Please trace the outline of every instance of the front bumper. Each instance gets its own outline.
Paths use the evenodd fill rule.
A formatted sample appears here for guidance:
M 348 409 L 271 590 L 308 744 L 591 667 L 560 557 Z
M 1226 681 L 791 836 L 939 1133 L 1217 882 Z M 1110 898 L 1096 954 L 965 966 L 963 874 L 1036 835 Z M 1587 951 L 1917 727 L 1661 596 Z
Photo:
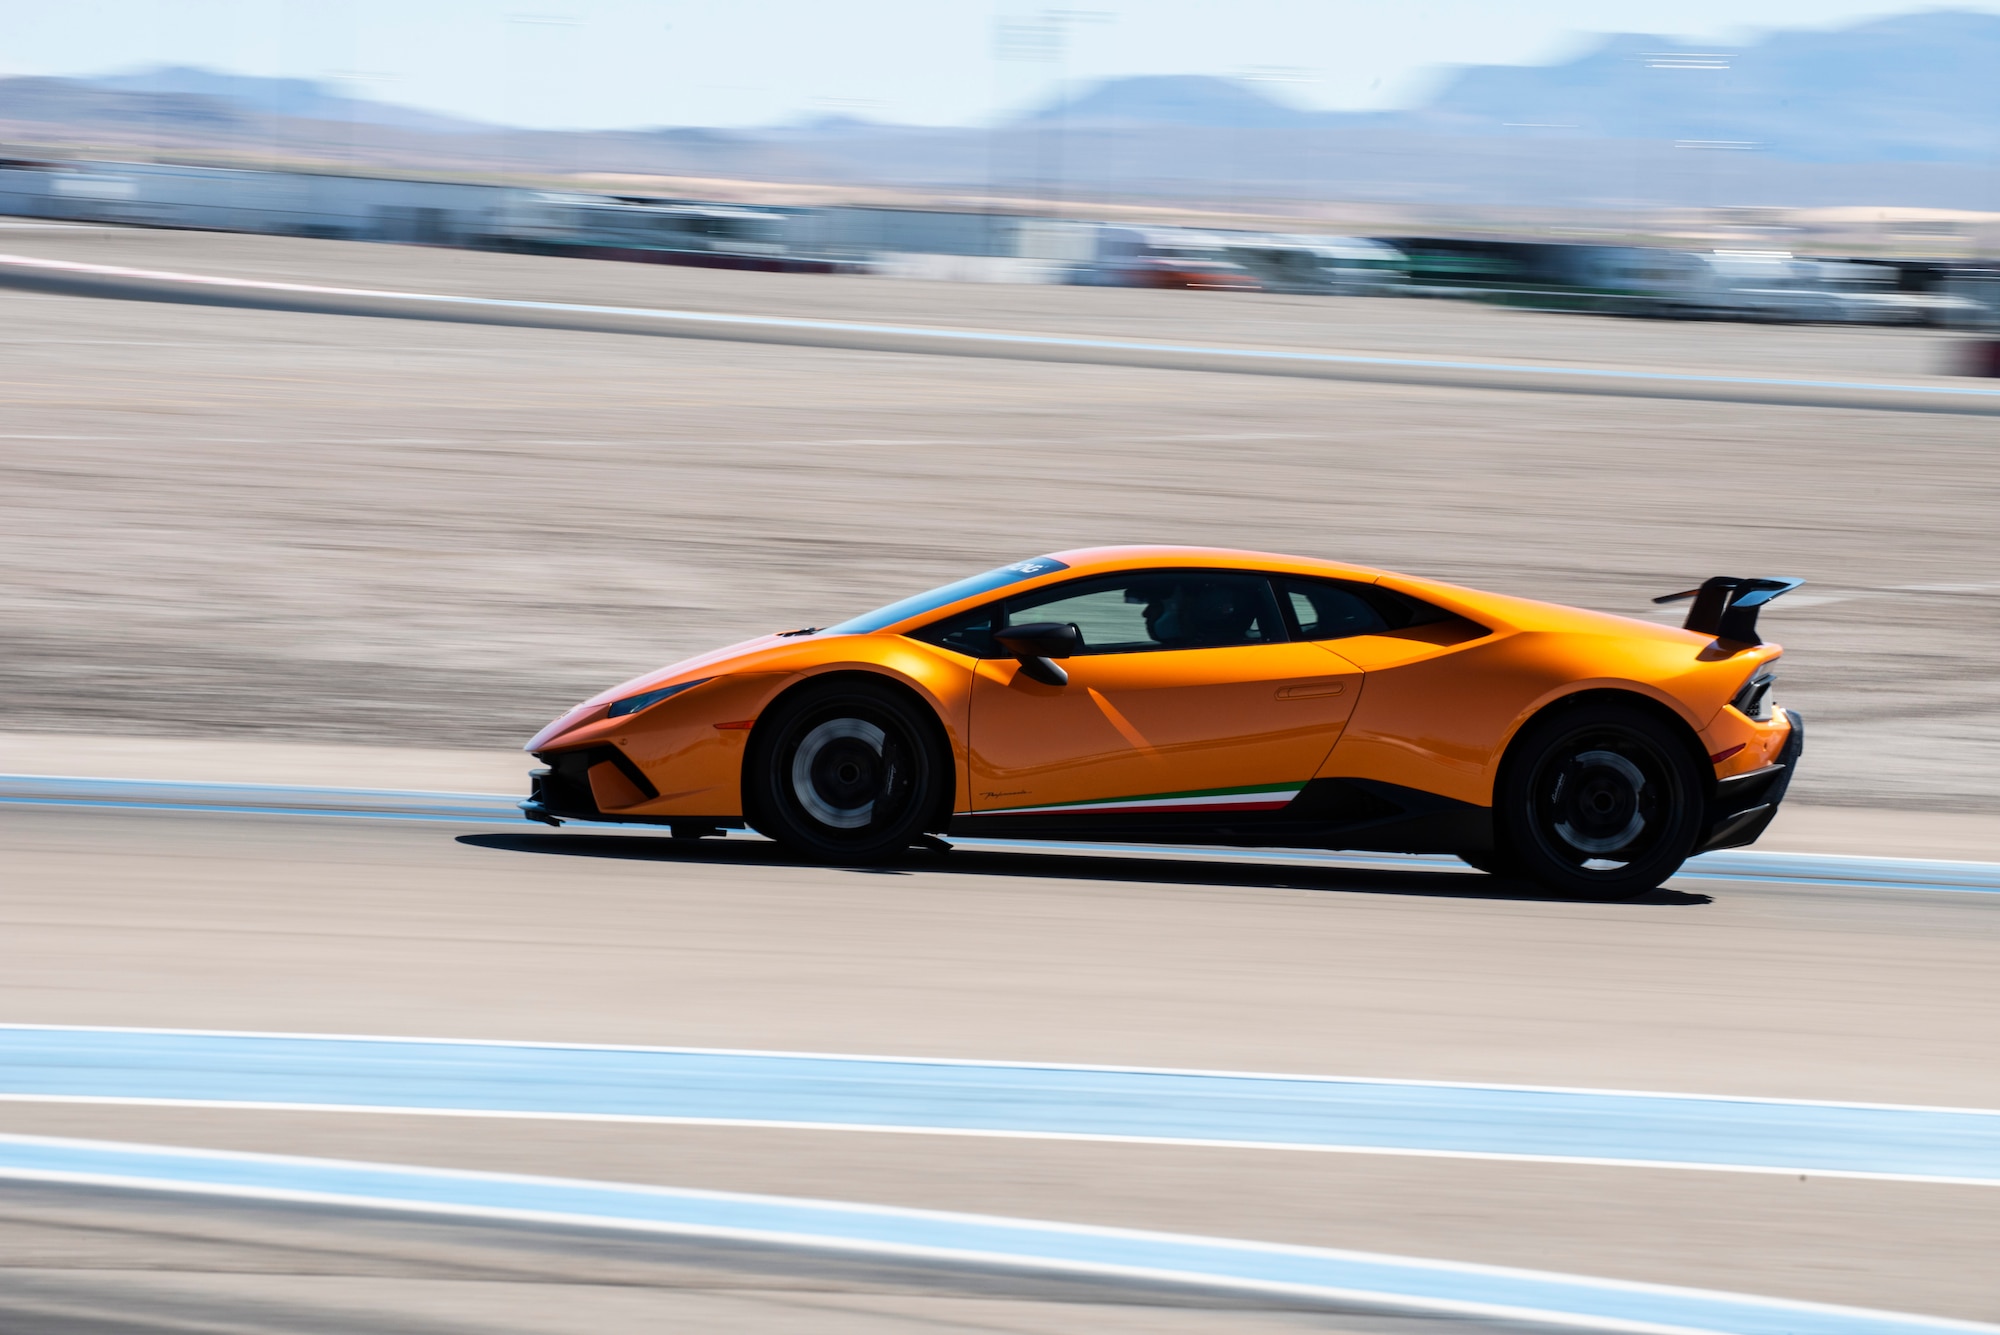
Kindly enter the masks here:
M 672 815 L 668 816 L 635 815 L 603 810 L 591 771 L 606 769 L 614 771 L 640 798 L 657 798 L 660 794 L 644 773 L 615 746 L 602 746 L 537 754 L 549 767 L 530 771 L 530 796 L 517 804 L 525 819 L 559 827 L 566 820 L 671 826 L 677 835 L 682 832 L 711 832 L 745 826 L 741 817 Z M 598 782 L 608 782 L 608 776 L 598 775 Z
M 564 819 L 556 815 L 549 805 L 546 782 L 551 772 L 545 769 L 530 771 L 530 796 L 517 804 L 525 819 L 553 826 L 560 826 Z
M 1803 721 L 1796 711 L 1785 709 L 1791 731 L 1773 764 L 1719 780 L 1709 812 L 1708 834 L 1696 851 L 1705 852 L 1746 846 L 1758 840 L 1772 822 L 1794 776 L 1803 747 Z
M 609 770 L 603 779 L 625 785 L 625 796 L 611 796 L 612 805 L 629 805 L 640 800 L 658 797 L 658 790 L 616 746 L 602 745 L 575 750 L 540 753 L 536 756 L 550 767 L 530 772 L 530 798 L 519 804 L 526 818 L 555 826 L 564 818 L 595 821 L 614 821 L 622 818 L 604 811 L 594 770 Z

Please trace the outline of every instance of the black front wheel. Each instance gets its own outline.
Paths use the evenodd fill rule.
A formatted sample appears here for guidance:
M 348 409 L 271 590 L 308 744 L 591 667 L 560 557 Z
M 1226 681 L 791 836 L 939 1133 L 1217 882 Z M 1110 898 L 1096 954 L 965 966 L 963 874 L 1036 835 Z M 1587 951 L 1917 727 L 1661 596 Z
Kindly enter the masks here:
M 1510 748 L 1496 794 L 1495 823 L 1503 861 L 1523 875 L 1570 897 L 1605 900 L 1627 898 L 1657 888 L 1680 868 L 1693 851 L 1701 829 L 1704 800 L 1701 775 L 1689 747 L 1668 722 L 1638 707 L 1592 702 L 1557 711 L 1531 724 Z
M 796 853 L 819 862 L 859 863 L 879 861 L 909 849 L 944 805 L 950 763 L 917 705 L 891 686 L 851 680 L 806 688 L 783 699 L 756 724 L 744 773 L 746 811 L 755 828 Z

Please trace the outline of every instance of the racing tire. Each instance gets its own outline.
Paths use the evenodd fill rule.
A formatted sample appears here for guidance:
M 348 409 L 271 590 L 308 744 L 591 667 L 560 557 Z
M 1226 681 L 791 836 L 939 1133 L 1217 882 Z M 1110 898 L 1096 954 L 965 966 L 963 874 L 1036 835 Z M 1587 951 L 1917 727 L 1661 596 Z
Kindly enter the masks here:
M 896 688 L 852 679 L 792 693 L 757 721 L 743 775 L 748 823 L 794 854 L 813 861 L 864 865 L 888 860 L 909 851 L 944 807 L 951 764 L 936 736 L 935 724 L 917 704 Z
M 1499 846 L 1495 862 L 1567 898 L 1607 901 L 1634 897 L 1655 889 L 1672 876 L 1692 853 L 1702 829 L 1705 801 L 1701 773 L 1687 744 L 1667 722 L 1642 709 L 1611 702 L 1592 702 L 1550 713 L 1531 723 L 1508 751 L 1496 793 L 1495 822 Z

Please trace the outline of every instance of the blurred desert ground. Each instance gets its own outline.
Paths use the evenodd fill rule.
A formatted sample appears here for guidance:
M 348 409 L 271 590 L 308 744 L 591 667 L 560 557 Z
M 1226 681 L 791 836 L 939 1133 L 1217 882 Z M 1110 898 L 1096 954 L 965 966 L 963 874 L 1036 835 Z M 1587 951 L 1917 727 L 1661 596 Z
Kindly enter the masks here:
M 768 630 L 827 622 L 971 571 L 1045 551 L 1108 542 L 1193 542 L 1331 556 L 1633 615 L 1657 615 L 1646 599 L 1714 573 L 1794 573 L 1812 582 L 1765 617 L 1788 651 L 1781 697 L 1809 718 L 1809 758 L 1793 794 L 1802 804 L 1982 812 L 2000 795 L 2000 560 L 1992 534 L 2000 425 L 1991 418 L 1287 380 L 41 296 L 1 289 L 0 731 L 163 738 L 504 751 L 579 697 L 678 657 Z M 1473 356 L 1836 379 L 1934 380 L 1952 366 L 1954 338 L 1934 332 L 1620 321 L 1412 300 L 931 284 L 853 277 L 759 275 L 292 239 L 19 225 L 0 229 L 0 249 L 43 257 L 491 296 L 1435 356 Z M 380 785 L 413 783 L 384 749 Z

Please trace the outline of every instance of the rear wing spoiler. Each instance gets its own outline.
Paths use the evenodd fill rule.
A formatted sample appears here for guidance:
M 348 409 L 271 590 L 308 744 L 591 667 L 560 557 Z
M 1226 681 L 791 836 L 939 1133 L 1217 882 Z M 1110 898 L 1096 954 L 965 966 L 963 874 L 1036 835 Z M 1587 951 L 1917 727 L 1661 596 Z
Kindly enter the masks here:
M 1694 599 L 1684 624 L 1686 629 L 1727 641 L 1753 646 L 1763 642 L 1757 632 L 1758 613 L 1765 604 L 1803 585 L 1803 579 L 1780 577 L 1756 578 L 1716 576 L 1706 580 L 1698 588 L 1653 598 L 1654 604 L 1666 604 L 1685 599 Z

